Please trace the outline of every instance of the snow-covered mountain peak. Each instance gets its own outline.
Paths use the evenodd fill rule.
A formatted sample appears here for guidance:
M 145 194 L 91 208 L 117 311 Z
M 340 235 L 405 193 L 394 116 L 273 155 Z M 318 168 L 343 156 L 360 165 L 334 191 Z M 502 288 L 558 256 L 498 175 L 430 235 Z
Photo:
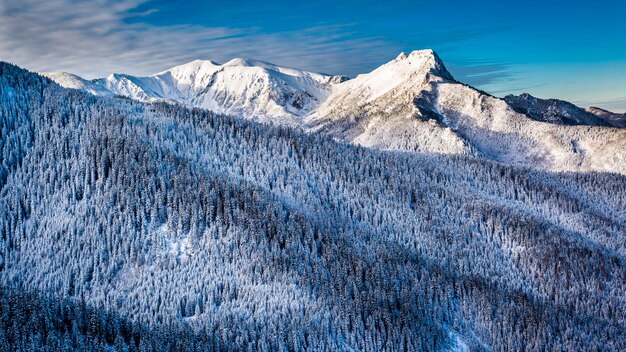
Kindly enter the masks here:
M 400 52 L 398 56 L 396 57 L 396 61 L 400 60 L 404 60 L 408 58 L 433 58 L 437 57 L 436 53 L 431 49 L 419 49 L 421 50 L 417 50 L 411 51 L 408 56 L 405 52 Z
M 554 171 L 588 170 L 626 173 L 625 142 L 626 131 L 606 127 L 626 127 L 626 115 L 591 109 L 587 111 L 564 101 L 539 99 L 527 94 L 499 99 L 455 80 L 434 50 L 426 49 L 403 53 L 372 71 L 349 80 L 342 76 L 332 76 L 285 67 L 251 59 L 236 58 L 222 64 L 207 60 L 196 60 L 147 77 L 114 74 L 104 79 L 88 81 L 74 75 L 62 73 L 46 74 L 63 86 L 85 90 L 98 95 L 121 95 L 142 101 L 171 101 L 259 121 L 300 126 L 307 130 L 326 133 L 337 139 L 369 147 L 435 153 L 471 155 L 511 164 L 530 165 Z
M 262 121 L 272 121 L 290 124 L 314 110 L 329 96 L 333 88 L 347 79 L 342 76 L 333 76 L 285 67 L 253 59 L 236 58 L 222 64 L 209 60 L 195 60 L 146 77 L 140 77 L 115 73 L 101 79 L 87 81 L 77 76 L 60 73 L 49 73 L 49 77 L 65 87 L 82 89 L 97 95 L 121 95 L 145 102 L 162 101 L 171 101 L 224 113 Z
M 58 74 L 52 78 L 63 86 L 87 90 L 98 95 L 120 95 L 147 102 L 160 100 L 173 101 L 222 113 L 237 115 L 258 120 L 278 120 L 283 122 L 307 116 L 321 106 L 329 97 L 344 94 L 363 94 L 364 101 L 369 101 L 396 89 L 413 91 L 428 82 L 453 79 L 433 50 L 417 50 L 408 54 L 402 53 L 395 59 L 369 73 L 350 80 L 344 76 L 334 76 L 286 67 L 248 58 L 234 58 L 222 64 L 209 60 L 195 60 L 146 77 L 140 77 L 122 74 L 113 74 L 101 79 L 90 81 L 83 80 L 79 77 L 66 77 Z
M 377 76 L 384 75 L 388 75 L 393 72 L 395 77 L 394 81 L 407 80 L 427 81 L 434 80 L 455 80 L 447 70 L 443 62 L 432 49 L 414 50 L 409 54 L 402 52 L 394 59 L 376 69 L 368 74 Z
M 439 60 L 438 56 L 433 49 L 420 49 L 419 50 L 415 50 L 410 52 L 410 53 L 407 58 L 424 58 L 436 60 Z
M 624 147 L 626 132 L 602 127 L 590 129 L 590 125 L 606 126 L 600 118 L 565 102 L 555 101 L 543 102 L 528 95 L 521 96 L 519 104 L 494 97 L 456 81 L 433 50 L 419 50 L 398 57 L 368 73 L 336 86 L 331 96 L 306 121 L 308 129 L 329 134 L 340 140 L 369 147 L 437 153 L 472 155 L 511 164 L 530 165 L 550 170 L 590 170 L 626 173 Z M 619 116 L 611 116 L 612 125 L 617 126 L 622 121 Z M 573 126 L 569 120 L 574 120 L 586 126 Z
M 455 80 L 446 68 L 443 62 L 434 50 L 430 49 L 425 49 L 423 50 L 416 50 L 411 52 L 408 56 L 408 60 L 412 62 L 425 62 L 425 66 L 429 67 L 429 73 L 434 74 L 442 78 L 449 80 Z
M 217 64 L 211 61 L 197 61 L 179 66 L 151 77 L 160 82 L 161 92 L 155 89 L 153 96 L 172 99 L 179 102 L 220 112 L 242 116 L 259 120 L 278 120 L 286 122 L 305 115 L 319 105 L 330 93 L 332 86 L 341 82 L 332 76 L 305 71 L 276 65 L 258 60 L 243 58 L 235 58 L 223 64 Z M 151 84 L 144 84 L 149 90 Z
M 221 66 L 232 66 L 255 67 L 272 68 L 277 68 L 278 66 L 270 63 L 259 60 L 248 58 L 244 58 L 239 57 L 229 60 Z
M 368 114 L 381 110 L 389 110 L 393 106 L 412 106 L 414 97 L 424 90 L 433 82 L 453 81 L 453 77 L 445 68 L 442 62 L 432 49 L 412 51 L 409 55 L 401 53 L 394 59 L 368 73 L 359 75 L 353 79 L 336 86 L 328 100 L 321 105 L 310 119 L 315 120 L 319 117 L 335 119 L 347 116 L 352 116 Z
M 595 113 L 591 110 L 586 110 L 568 102 L 556 99 L 543 99 L 535 97 L 527 93 L 523 93 L 517 96 L 513 95 L 507 95 L 504 99 L 514 110 L 538 121 L 548 122 L 553 124 L 566 125 L 584 125 L 621 127 L 620 119 L 609 112 L 607 114 Z
M 278 65 L 259 60 L 247 58 L 234 58 L 220 66 L 223 68 L 234 68 L 242 70 L 256 70 L 259 72 L 265 72 L 270 75 L 284 75 L 303 78 L 309 78 L 324 83 L 334 83 L 338 79 L 332 80 L 336 77 L 344 77 L 342 76 L 334 76 L 302 70 Z
M 202 60 L 198 59 L 193 61 L 173 67 L 167 70 L 157 73 L 151 76 L 158 76 L 164 74 L 168 72 L 175 72 L 183 75 L 186 73 L 195 73 L 205 71 L 213 71 L 220 67 L 221 65 L 211 60 Z

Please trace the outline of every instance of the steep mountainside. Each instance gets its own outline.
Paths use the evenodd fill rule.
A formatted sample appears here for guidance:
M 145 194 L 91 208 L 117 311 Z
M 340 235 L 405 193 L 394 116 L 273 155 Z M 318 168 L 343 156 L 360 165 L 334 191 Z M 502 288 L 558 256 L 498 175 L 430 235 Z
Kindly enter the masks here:
M 394 60 L 367 74 L 363 74 L 336 87 L 333 94 L 307 119 L 308 128 L 315 131 L 322 131 L 342 140 L 370 147 L 426 152 L 461 154 L 477 154 L 473 146 L 462 137 L 443 123 L 431 100 L 422 93 L 436 82 L 454 81 L 452 77 L 436 54 L 431 50 L 413 51 L 410 55 L 402 53 Z
M 0 62 L 0 300 L 0 350 L 183 350 L 323 351 L 578 350 L 624 351 L 626 342 L 626 177 L 600 173 L 561 174 L 516 167 L 464 156 L 399 153 L 362 148 L 286 127 L 274 127 L 171 104 L 147 104 L 64 89 L 39 76 Z M 440 98 L 440 107 L 451 106 L 460 86 L 433 70 L 426 83 Z M 425 68 L 434 57 L 413 57 Z M 478 100 L 485 95 L 467 88 Z M 495 98 L 482 103 L 505 104 Z M 452 123 L 442 110 L 440 119 Z M 380 99 L 371 93 L 370 103 Z

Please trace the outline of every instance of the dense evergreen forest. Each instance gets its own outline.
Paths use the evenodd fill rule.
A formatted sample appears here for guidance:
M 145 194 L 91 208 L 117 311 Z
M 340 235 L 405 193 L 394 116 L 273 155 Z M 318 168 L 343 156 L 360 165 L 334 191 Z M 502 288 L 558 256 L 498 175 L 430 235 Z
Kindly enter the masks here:
M 475 350 L 515 351 L 626 351 L 626 176 L 594 173 L 552 173 L 459 156 L 379 151 L 335 142 L 331 138 L 284 127 L 275 127 L 170 104 L 144 104 L 121 98 L 99 98 L 79 91 L 63 89 L 47 79 L 3 62 L 0 67 L 0 350 L 73 350 L 414 351 Z

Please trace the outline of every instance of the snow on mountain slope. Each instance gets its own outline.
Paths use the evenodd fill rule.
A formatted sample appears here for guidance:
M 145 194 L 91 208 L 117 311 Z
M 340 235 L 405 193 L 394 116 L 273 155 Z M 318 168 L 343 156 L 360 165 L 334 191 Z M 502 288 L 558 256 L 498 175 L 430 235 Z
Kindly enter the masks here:
M 626 174 L 626 130 L 606 127 L 584 126 L 562 126 L 533 120 L 515 111 L 503 100 L 490 96 L 470 87 L 451 82 L 433 84 L 431 93 L 438 111 L 444 118 L 443 123 L 462 135 L 486 158 L 507 163 L 532 166 L 554 171 L 605 171 Z
M 286 127 L 280 129 L 170 104 L 144 104 L 126 99 L 94 99 L 80 92 L 70 92 L 32 73 L 0 62 L 0 251 L 0 350 L 110 350 L 331 351 L 509 351 L 523 345 L 529 350 L 577 350 L 626 351 L 626 235 L 626 176 L 610 174 L 559 174 L 502 165 L 480 159 L 421 153 L 383 153 L 338 143 Z M 38 293 L 56 304 L 41 306 L 22 293 Z M 447 90 L 449 82 L 438 82 L 441 96 L 452 109 Z M 455 111 L 473 112 L 473 105 L 461 99 Z M 507 119 L 500 115 L 488 122 L 500 129 Z M 466 93 L 474 100 L 480 92 L 450 92 L 450 98 Z M 5 287 L 23 290 L 7 297 Z M 485 100 L 484 104 L 501 104 L 502 100 Z
M 99 80 L 91 81 L 82 78 L 76 75 L 70 73 L 64 72 L 46 72 L 41 74 L 51 79 L 60 85 L 66 88 L 77 89 L 82 90 L 94 95 L 99 96 L 110 96 L 115 94 L 107 89 Z
M 105 78 L 95 80 L 93 84 L 103 87 L 112 94 L 122 95 L 144 102 L 150 102 L 163 100 L 177 102 L 196 107 L 205 108 L 216 112 L 240 116 L 266 122 L 271 121 L 289 124 L 297 123 L 297 119 L 307 114 L 328 96 L 333 85 L 342 81 L 343 77 L 325 75 L 278 66 L 260 61 L 236 58 L 224 64 L 220 64 L 207 60 L 198 60 L 146 77 L 138 77 L 122 74 L 112 74 Z M 51 74 L 50 77 L 65 87 L 73 87 L 78 85 L 58 74 Z M 86 81 L 76 77 L 78 81 Z
M 453 154 L 473 155 L 506 163 L 526 165 L 554 171 L 605 171 L 626 174 L 626 131 L 614 128 L 589 126 L 564 126 L 536 121 L 516 111 L 505 101 L 455 81 L 436 54 L 430 50 L 420 50 L 399 57 L 369 73 L 338 85 L 330 98 L 305 121 L 311 130 L 331 134 L 344 141 L 383 149 L 404 150 Z
M 420 92 L 428 88 L 432 82 L 449 81 L 453 79 L 438 56 L 431 50 L 419 50 L 407 55 L 402 53 L 394 60 L 376 69 L 370 73 L 360 75 L 335 87 L 333 94 L 307 120 L 308 129 L 319 131 L 333 135 L 340 139 L 370 147 L 416 151 L 461 154 L 474 154 L 473 148 L 460 136 L 444 125 L 437 123 L 437 117 L 429 106 L 419 99 Z

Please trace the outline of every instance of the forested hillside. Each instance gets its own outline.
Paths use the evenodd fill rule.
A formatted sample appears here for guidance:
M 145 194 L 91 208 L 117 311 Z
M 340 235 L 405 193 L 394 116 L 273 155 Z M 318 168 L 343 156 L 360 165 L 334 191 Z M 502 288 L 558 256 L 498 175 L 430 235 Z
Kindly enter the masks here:
M 553 350 L 626 351 L 626 176 L 606 173 L 550 173 L 461 156 L 379 151 L 336 142 L 329 138 L 169 104 L 144 104 L 121 98 L 98 97 L 60 87 L 46 78 L 0 62 L 0 324 L 0 350 L 77 349 L 151 350 L 340 351 Z

